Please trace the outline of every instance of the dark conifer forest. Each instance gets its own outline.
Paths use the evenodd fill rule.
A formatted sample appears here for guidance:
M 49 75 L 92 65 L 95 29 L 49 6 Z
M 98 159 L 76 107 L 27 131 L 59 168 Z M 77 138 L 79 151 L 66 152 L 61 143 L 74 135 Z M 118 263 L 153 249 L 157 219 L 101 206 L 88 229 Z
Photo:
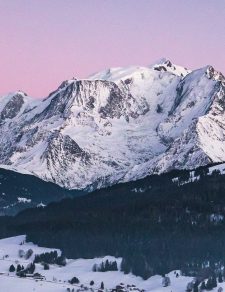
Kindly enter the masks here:
M 90 258 L 108 255 L 113 255 L 117 257 L 123 257 L 121 268 L 126 274 L 130 272 L 141 276 L 145 279 L 155 274 L 163 275 L 172 270 L 180 269 L 184 275 L 190 275 L 205 278 L 222 272 L 221 268 L 225 263 L 225 175 L 220 175 L 219 171 L 215 171 L 211 176 L 207 175 L 207 168 L 201 168 L 195 171 L 195 176 L 199 175 L 199 180 L 189 183 L 190 171 L 175 171 L 158 176 L 154 175 L 138 181 L 122 184 L 96 191 L 85 196 L 65 199 L 60 202 L 50 203 L 46 208 L 35 208 L 25 210 L 13 217 L 0 217 L 0 237 L 4 237 L 27 233 L 27 240 L 32 241 L 41 246 L 60 248 L 68 258 Z M 171 179 L 175 177 L 179 178 L 175 181 Z
M 61 187 L 56 184 L 50 182 L 46 182 L 32 175 L 26 175 L 13 171 L 0 168 L 0 216 L 7 215 L 15 215 L 20 211 L 27 208 L 36 207 L 39 203 L 46 205 L 50 202 L 55 201 L 59 201 L 67 197 L 73 197 L 85 194 L 85 191 L 72 190 L 68 190 Z M 19 201 L 17 197 L 21 197 L 22 200 L 25 199 L 25 201 Z

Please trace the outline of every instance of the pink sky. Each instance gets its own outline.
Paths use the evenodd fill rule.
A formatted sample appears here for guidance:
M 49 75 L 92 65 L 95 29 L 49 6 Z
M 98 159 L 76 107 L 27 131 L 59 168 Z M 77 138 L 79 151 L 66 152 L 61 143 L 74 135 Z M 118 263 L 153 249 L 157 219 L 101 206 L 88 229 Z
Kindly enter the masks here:
M 56 88 L 63 80 L 73 77 L 86 77 L 92 73 L 112 66 L 147 65 L 162 57 L 168 57 L 172 62 L 191 68 L 197 68 L 210 64 L 225 74 L 225 0 L 219 0 L 0 0 L 0 95 L 17 90 L 22 90 L 35 97 L 43 97 Z

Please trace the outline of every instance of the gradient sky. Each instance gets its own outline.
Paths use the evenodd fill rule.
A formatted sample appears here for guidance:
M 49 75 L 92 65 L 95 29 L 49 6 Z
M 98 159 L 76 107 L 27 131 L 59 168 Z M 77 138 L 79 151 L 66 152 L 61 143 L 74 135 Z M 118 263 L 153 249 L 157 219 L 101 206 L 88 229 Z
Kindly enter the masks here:
M 112 66 L 147 65 L 162 57 L 168 57 L 172 62 L 191 68 L 197 68 L 210 64 L 225 74 L 225 0 L 0 0 L 0 95 L 16 90 L 22 90 L 35 97 L 47 96 L 49 92 L 53 90 L 64 80 L 73 77 L 86 77 L 92 73 Z

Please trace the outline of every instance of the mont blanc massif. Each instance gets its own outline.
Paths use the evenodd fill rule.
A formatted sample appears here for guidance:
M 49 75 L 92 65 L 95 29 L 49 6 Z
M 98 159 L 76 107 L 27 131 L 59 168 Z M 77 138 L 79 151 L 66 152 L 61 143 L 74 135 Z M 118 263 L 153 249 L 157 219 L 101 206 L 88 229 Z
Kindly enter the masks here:
M 45 282 L 47 291 L 114 291 L 201 291 L 214 289 L 217 285 L 225 288 L 224 277 L 225 256 L 222 252 L 225 242 L 225 77 L 210 65 L 193 71 L 177 65 L 166 59 L 162 59 L 145 68 L 136 66 L 113 68 L 94 74 L 86 79 L 73 79 L 64 81 L 58 88 L 42 100 L 32 98 L 20 90 L 0 98 L 0 213 L 0 237 L 9 239 L 0 239 L 0 255 L 13 262 L 22 261 L 28 267 L 14 272 L 12 266 L 10 272 L 15 274 L 15 286 L 19 277 L 28 277 L 36 266 L 36 279 Z M 32 250 L 35 254 L 19 253 L 19 258 L 12 252 L 21 246 Z M 40 286 L 29 286 L 31 281 L 27 281 L 27 291 Z M 48 247 L 42 250 L 29 242 Z M 6 266 L 5 261 L 3 275 L 7 283 Z M 59 266 L 63 272 L 57 275 Z M 51 250 L 57 248 L 58 255 Z
M 0 109 L 0 164 L 4 167 L 15 170 L 19 172 L 32 174 L 46 181 L 50 181 L 69 189 L 86 189 L 90 190 L 145 177 L 150 174 L 167 172 L 173 169 L 191 169 L 211 163 L 225 161 L 225 147 L 223 142 L 225 133 L 225 104 L 224 100 L 225 90 L 225 77 L 210 66 L 192 71 L 182 67 L 174 65 L 168 60 L 162 60 L 151 66 L 147 67 L 113 68 L 93 75 L 88 79 L 84 80 L 73 79 L 65 81 L 45 99 L 40 101 L 30 98 L 24 93 L 19 91 L 1 98 Z

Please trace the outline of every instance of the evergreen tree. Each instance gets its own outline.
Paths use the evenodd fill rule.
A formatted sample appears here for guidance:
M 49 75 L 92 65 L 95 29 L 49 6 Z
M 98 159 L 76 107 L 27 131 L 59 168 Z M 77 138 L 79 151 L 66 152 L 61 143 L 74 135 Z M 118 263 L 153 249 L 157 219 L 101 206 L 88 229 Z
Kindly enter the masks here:
M 162 286 L 165 287 L 169 286 L 171 283 L 170 278 L 168 276 L 164 276 L 166 277 L 163 277 L 162 282 Z
M 156 112 L 158 113 L 162 113 L 163 111 L 162 106 L 159 104 L 157 104 Z
M 24 259 L 29 259 L 33 253 L 33 250 L 31 249 L 29 249 L 26 253 L 24 257 L 26 258 Z
M 223 281 L 222 273 L 220 271 L 218 277 L 218 282 L 220 283 L 224 282 Z
M 63 255 L 59 256 L 56 260 L 56 264 L 62 266 L 66 266 L 66 257 Z
M 199 287 L 199 282 L 200 281 L 196 280 L 193 286 L 193 292 L 199 292 L 198 285 Z
M 100 268 L 97 270 L 103 272 L 105 271 L 105 266 L 103 261 L 100 265 Z
M 211 282 L 212 284 L 212 288 L 218 287 L 217 286 L 217 280 L 215 275 L 213 275 L 212 278 Z
M 44 266 L 44 270 L 49 270 L 49 264 L 45 263 L 42 265 Z
M 104 271 L 109 271 L 110 269 L 110 264 L 108 258 L 105 263 L 105 266 L 103 262 L 104 267 Z
M 69 279 L 69 283 L 72 284 L 78 284 L 80 282 L 78 278 L 77 277 L 73 277 L 70 281 Z
M 113 271 L 118 271 L 117 261 L 114 261 L 112 265 Z
M 193 289 L 193 284 L 194 283 L 190 282 L 187 284 L 186 291 L 187 292 L 191 292 Z
M 206 290 L 206 286 L 205 281 L 203 281 L 200 286 L 200 291 L 205 290 Z
M 212 280 L 211 276 L 207 281 L 206 284 L 206 290 L 210 290 L 209 291 L 213 289 Z
M 16 269 L 15 269 L 14 265 L 11 265 L 9 268 L 9 272 L 15 272 Z
M 24 250 L 20 249 L 18 252 L 20 258 L 22 258 L 26 255 L 25 254 Z
M 101 284 L 100 288 L 103 290 L 104 290 L 104 283 L 102 281 Z
M 97 264 L 94 264 L 92 270 L 93 272 L 97 272 Z
M 19 263 L 17 266 L 16 272 L 20 272 L 22 269 L 21 265 Z
M 31 263 L 27 265 L 26 269 L 26 273 L 33 274 L 35 270 L 35 264 L 33 263 Z
M 128 262 L 125 258 L 123 258 L 121 264 L 121 271 L 125 272 L 123 273 L 125 274 L 129 274 L 131 270 L 131 268 Z

